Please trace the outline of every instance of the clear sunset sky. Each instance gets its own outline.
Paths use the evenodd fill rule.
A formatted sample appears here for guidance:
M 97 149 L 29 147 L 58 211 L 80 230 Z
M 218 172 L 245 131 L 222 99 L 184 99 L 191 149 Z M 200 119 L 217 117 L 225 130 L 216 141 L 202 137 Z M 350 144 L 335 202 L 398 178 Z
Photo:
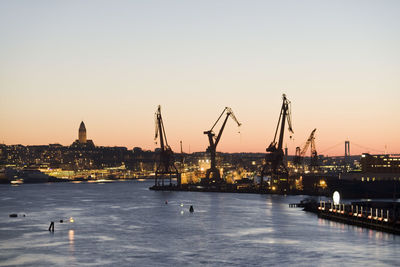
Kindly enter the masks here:
M 186 152 L 203 151 L 209 143 L 202 131 L 209 130 L 225 106 L 231 107 L 242 126 L 239 133 L 234 121 L 230 120 L 217 150 L 227 152 L 263 152 L 272 140 L 282 102 L 281 96 L 284 92 L 292 103 L 293 139 L 284 138 L 290 154 L 294 154 L 295 147 L 303 144 L 312 130 L 317 127 L 316 142 L 318 152 L 327 155 L 342 155 L 344 151 L 344 140 L 351 140 L 351 154 L 383 152 L 400 153 L 400 1 L 370 1 L 364 0 L 306 1 L 164 1 L 2 1 L 0 6 L 0 142 L 7 144 L 41 144 L 58 143 L 69 146 L 77 137 L 79 124 L 83 120 L 86 125 L 88 137 L 97 145 L 154 148 L 154 115 L 157 105 L 161 105 L 169 144 L 178 152 L 180 139 Z

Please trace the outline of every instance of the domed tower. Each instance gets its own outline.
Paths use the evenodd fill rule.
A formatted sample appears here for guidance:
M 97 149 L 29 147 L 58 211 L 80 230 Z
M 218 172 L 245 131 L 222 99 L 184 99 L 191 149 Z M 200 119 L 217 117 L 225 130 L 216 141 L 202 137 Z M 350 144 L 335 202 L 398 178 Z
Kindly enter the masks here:
M 84 122 L 82 121 L 79 128 L 79 143 L 84 144 L 87 142 L 86 128 Z

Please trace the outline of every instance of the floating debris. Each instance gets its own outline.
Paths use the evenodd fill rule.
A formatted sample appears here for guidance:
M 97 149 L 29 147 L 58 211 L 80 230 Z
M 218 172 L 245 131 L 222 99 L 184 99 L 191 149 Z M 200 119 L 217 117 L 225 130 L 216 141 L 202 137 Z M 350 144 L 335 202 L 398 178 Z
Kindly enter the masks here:
M 51 222 L 48 230 L 51 232 L 54 232 L 54 223 L 52 220 Z

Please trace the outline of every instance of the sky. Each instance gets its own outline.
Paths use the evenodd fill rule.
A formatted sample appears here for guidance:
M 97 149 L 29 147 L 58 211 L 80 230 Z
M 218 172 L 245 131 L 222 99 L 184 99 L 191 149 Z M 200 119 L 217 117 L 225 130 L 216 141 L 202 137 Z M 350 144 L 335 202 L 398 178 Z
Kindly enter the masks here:
M 224 152 L 263 152 L 273 139 L 284 92 L 291 102 L 294 134 L 291 139 L 286 131 L 284 144 L 293 155 L 297 146 L 302 146 L 313 129 L 317 128 L 315 141 L 318 154 L 331 155 L 344 155 L 344 140 L 350 140 L 350 154 L 371 153 L 400 153 L 400 1 L 337 0 L 273 1 L 173 1 L 154 0 L 138 1 L 13 1 L 1 0 L 0 6 L 0 143 L 34 145 L 54 143 L 69 145 L 78 137 L 78 128 L 81 121 L 85 121 L 88 139 L 92 139 L 96 145 L 136 147 L 152 150 L 158 146 L 154 141 L 154 115 L 158 105 L 162 105 L 162 113 L 169 144 L 174 151 L 180 151 L 179 141 L 183 142 L 183 152 L 204 151 L 209 143 L 203 132 L 210 129 L 224 108 L 230 106 L 242 125 L 239 129 L 233 120 L 229 120 L 217 149 Z

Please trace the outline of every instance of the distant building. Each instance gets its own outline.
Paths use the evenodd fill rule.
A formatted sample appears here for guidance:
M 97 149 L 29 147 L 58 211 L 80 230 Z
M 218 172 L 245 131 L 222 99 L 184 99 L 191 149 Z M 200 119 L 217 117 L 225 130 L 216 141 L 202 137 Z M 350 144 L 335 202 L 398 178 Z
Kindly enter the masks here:
M 87 142 L 86 129 L 84 122 L 82 121 L 79 128 L 79 143 L 84 144 Z
M 400 181 L 400 156 L 388 155 L 371 155 L 367 153 L 361 154 L 361 171 L 344 174 L 341 175 L 341 179 L 354 180 L 359 180 L 364 182 L 385 181 Z
M 400 157 L 398 156 L 384 155 L 371 155 L 367 153 L 363 153 L 361 157 L 361 164 L 362 172 L 365 173 L 400 173 Z
M 88 140 L 87 138 L 87 134 L 85 125 L 83 121 L 82 121 L 79 128 L 78 133 L 78 139 L 73 142 L 71 146 L 71 148 L 81 148 L 90 149 L 95 148 L 95 146 L 92 140 Z

